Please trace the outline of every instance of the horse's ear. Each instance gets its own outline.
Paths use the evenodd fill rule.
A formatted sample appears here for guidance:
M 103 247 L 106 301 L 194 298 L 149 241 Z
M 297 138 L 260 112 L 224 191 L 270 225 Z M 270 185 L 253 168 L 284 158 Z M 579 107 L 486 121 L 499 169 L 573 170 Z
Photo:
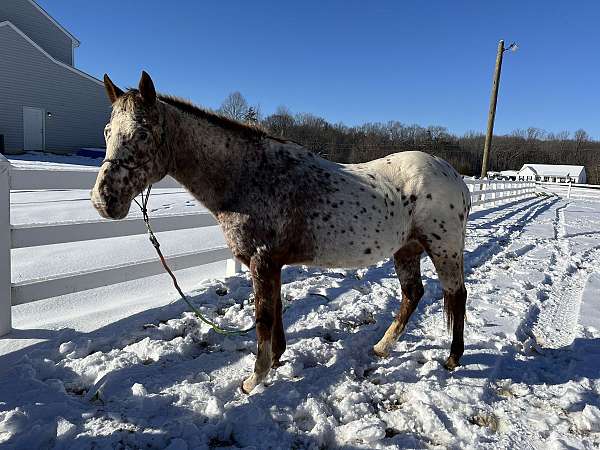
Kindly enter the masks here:
M 156 101 L 156 93 L 154 85 L 152 80 L 150 76 L 143 70 L 139 84 L 139 91 L 141 96 L 143 100 L 147 105 L 153 105 Z
M 113 105 L 117 100 L 120 97 L 125 93 L 115 85 L 112 81 L 107 74 L 104 74 L 104 85 L 109 98 Z

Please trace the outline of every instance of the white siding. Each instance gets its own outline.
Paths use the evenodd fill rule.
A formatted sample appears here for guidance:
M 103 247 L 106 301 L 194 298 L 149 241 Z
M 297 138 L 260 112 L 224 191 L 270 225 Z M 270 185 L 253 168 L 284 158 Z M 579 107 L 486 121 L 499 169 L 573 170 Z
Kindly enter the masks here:
M 102 84 L 97 80 L 87 77 L 57 63 L 41 52 L 10 26 L 2 26 L 0 30 L 0 126 L 0 134 L 4 134 L 6 151 L 20 151 L 23 146 L 23 122 L 22 107 L 27 106 L 40 108 L 52 113 L 52 117 L 45 117 L 46 139 L 46 151 L 66 152 L 85 147 L 104 147 L 103 129 L 109 118 L 110 106 Z
M 52 56 L 60 61 L 73 66 L 72 54 L 73 40 L 62 30 L 49 19 L 27 0 L 0 0 L 0 22 L 8 20 L 30 37 L 35 42 Z

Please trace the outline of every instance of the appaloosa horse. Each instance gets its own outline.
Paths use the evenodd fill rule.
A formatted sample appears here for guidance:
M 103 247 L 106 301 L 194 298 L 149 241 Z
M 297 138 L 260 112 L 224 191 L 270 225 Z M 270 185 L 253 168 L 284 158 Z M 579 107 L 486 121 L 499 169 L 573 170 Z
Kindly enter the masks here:
M 401 334 L 424 292 L 420 272 L 420 257 L 425 251 L 433 261 L 443 288 L 448 325 L 453 331 L 450 355 L 445 364 L 448 369 L 456 368 L 464 349 L 463 336 L 466 294 L 463 278 L 463 249 L 467 216 L 470 209 L 470 194 L 460 175 L 444 160 L 419 152 L 402 152 L 366 163 L 346 165 L 324 160 L 296 143 L 270 136 L 261 129 L 236 122 L 171 96 L 157 95 L 151 78 L 143 71 L 138 88 L 123 92 L 105 75 L 105 86 L 112 104 L 111 119 L 105 130 L 107 159 L 101 168 L 92 192 L 92 203 L 103 217 L 122 220 L 127 214 L 132 201 L 145 187 L 169 174 L 189 190 L 217 219 L 235 257 L 249 267 L 254 285 L 258 349 L 254 372 L 241 386 L 248 393 L 265 378 L 271 367 L 276 367 L 286 347 L 280 294 L 282 265 L 303 264 L 327 267 L 358 267 L 370 265 L 392 255 L 403 294 L 400 310 L 383 337 L 373 348 L 375 355 L 384 357 Z

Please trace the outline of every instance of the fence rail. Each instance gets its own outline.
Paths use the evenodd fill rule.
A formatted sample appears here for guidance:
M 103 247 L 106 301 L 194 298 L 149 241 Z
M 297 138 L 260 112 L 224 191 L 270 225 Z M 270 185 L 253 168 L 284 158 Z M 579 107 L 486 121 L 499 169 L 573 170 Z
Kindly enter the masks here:
M 92 168 L 75 170 L 71 169 L 56 170 L 36 169 L 14 167 L 11 166 L 10 171 L 11 185 L 11 190 L 59 190 L 82 189 L 90 190 L 94 184 L 99 170 Z M 153 187 L 158 188 L 179 188 L 181 187 L 172 177 L 168 176 Z
M 91 289 L 159 274 L 164 270 L 155 257 L 128 263 L 11 283 L 10 249 L 24 248 L 55 244 L 112 238 L 142 234 L 147 231 L 141 218 L 129 218 L 117 222 L 99 219 L 46 224 L 10 225 L 10 191 L 20 191 L 89 189 L 93 186 L 99 169 L 91 168 L 80 169 L 46 170 L 14 167 L 0 154 L 0 336 L 9 332 L 11 328 L 11 306 Z M 480 206 L 535 195 L 535 183 L 469 179 L 464 179 L 471 192 L 472 206 Z M 227 260 L 227 274 L 240 272 L 241 267 L 232 257 L 230 250 L 225 246 L 211 249 L 178 254 L 167 257 L 169 265 L 176 270 Z M 210 213 L 182 213 L 152 218 L 153 229 L 157 232 L 209 227 L 218 224 Z M 155 186 L 161 188 L 180 188 L 173 178 L 168 177 Z
M 12 284 L 11 292 L 12 296 L 12 305 L 16 305 L 105 286 L 160 274 L 165 271 L 155 256 L 143 260 L 96 269 L 31 280 Z M 225 247 L 192 252 L 169 256 L 167 260 L 171 270 L 178 270 L 212 263 L 232 258 L 230 250 Z
M 536 186 L 535 182 L 513 181 L 501 181 L 485 179 L 479 179 L 465 178 L 464 180 L 471 193 L 471 206 L 475 207 L 491 203 L 495 205 L 497 203 L 535 195 L 536 190 Z
M 11 225 L 11 234 L 12 248 L 21 248 L 63 243 L 136 235 L 145 232 L 145 225 L 142 218 L 121 219 L 118 223 L 107 220 L 93 220 L 37 225 Z M 218 224 L 212 215 L 207 213 L 188 213 L 156 217 L 152 219 L 152 227 L 155 232 L 159 232 L 206 227 Z

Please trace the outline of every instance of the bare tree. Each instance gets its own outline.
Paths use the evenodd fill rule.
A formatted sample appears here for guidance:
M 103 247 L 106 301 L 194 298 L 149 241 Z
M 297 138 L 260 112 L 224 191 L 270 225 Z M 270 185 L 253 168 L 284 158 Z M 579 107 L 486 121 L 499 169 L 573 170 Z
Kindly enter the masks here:
M 230 93 L 223 102 L 218 110 L 219 113 L 225 116 L 234 120 L 243 121 L 248 113 L 249 106 L 247 101 L 239 91 L 235 91 L 237 92 Z
M 585 145 L 590 139 L 588 133 L 583 129 L 579 129 L 574 132 L 575 148 L 575 152 L 577 159 L 581 160 L 582 156 L 582 152 Z
M 334 161 L 349 163 L 365 162 L 392 153 L 410 150 L 424 151 L 445 159 L 463 174 L 479 174 L 481 170 L 481 153 L 485 137 L 481 132 L 471 131 L 460 137 L 454 135 L 445 128 L 436 126 L 423 127 L 415 124 L 411 125 L 395 121 L 348 126 L 340 123 L 334 124 L 320 117 L 308 113 L 293 114 L 286 107 L 279 107 L 275 113 L 261 120 L 262 126 L 276 136 L 286 137 L 302 144 L 312 151 Z M 516 130 L 509 134 L 495 136 L 490 165 L 495 170 L 518 169 L 526 163 L 585 165 L 588 178 L 588 183 L 600 184 L 600 141 L 592 139 L 583 129 L 573 134 L 566 131 L 550 133 L 540 128 L 530 127 Z
M 577 129 L 574 134 L 574 138 L 576 142 L 584 143 L 588 141 L 589 141 L 589 136 L 587 132 L 583 129 Z

